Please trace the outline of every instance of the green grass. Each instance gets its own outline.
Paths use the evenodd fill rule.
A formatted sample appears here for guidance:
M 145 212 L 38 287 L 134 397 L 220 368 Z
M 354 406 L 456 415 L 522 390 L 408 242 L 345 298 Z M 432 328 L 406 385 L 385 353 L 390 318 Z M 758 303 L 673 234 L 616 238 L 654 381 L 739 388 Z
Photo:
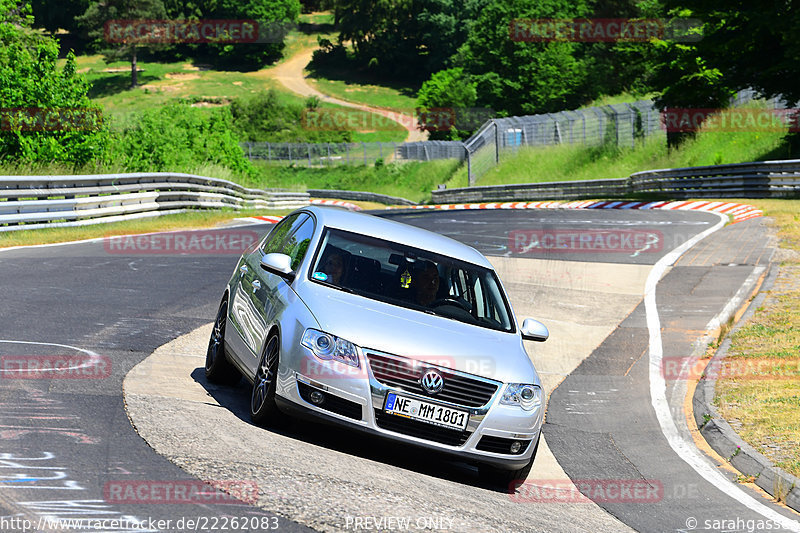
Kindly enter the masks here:
M 255 162 L 259 175 L 258 180 L 250 185 L 257 187 L 272 187 L 296 189 L 336 189 L 366 191 L 402 197 L 417 202 L 429 200 L 431 191 L 448 178 L 459 164 L 456 160 L 440 160 L 428 162 L 411 162 L 387 164 L 379 168 L 372 166 L 334 166 L 326 168 L 313 168 L 280 166 Z
M 391 84 L 384 81 L 379 81 L 369 76 L 349 71 L 330 69 L 313 72 L 308 79 L 322 92 L 343 100 L 375 107 L 390 109 L 413 115 L 416 107 L 416 94 L 419 87 Z
M 795 476 L 800 476 L 800 419 L 797 415 L 800 405 L 800 330 L 796 327 L 800 320 L 800 200 L 741 200 L 758 206 L 774 221 L 780 241 L 780 247 L 792 251 L 786 253 L 776 281 L 759 309 L 732 337 L 732 341 L 725 364 L 734 370 L 721 369 L 721 376 L 731 376 L 717 381 L 715 402 L 722 416 L 735 423 L 737 432 L 749 443 L 779 466 Z
M 244 210 L 240 211 L 230 210 L 191 210 L 186 212 L 172 215 L 81 227 L 51 228 L 34 229 L 22 231 L 0 232 L 0 248 L 16 246 L 43 244 L 72 241 L 106 237 L 112 235 L 121 235 L 212 227 L 234 218 L 267 215 L 284 215 L 290 211 L 284 210 Z
M 607 95 L 601 96 L 581 108 L 582 109 L 590 107 L 597 107 L 616 104 L 630 103 L 641 100 L 645 100 L 654 98 L 656 94 L 654 93 L 642 94 L 638 94 L 627 92 L 616 95 L 608 96 Z
M 146 61 L 138 63 L 140 86 L 130 89 L 130 64 L 125 62 L 105 63 L 100 55 L 77 57 L 77 68 L 93 85 L 89 96 L 103 106 L 104 112 L 112 125 L 121 125 L 135 117 L 135 112 L 144 108 L 160 106 L 178 98 L 192 100 L 197 107 L 226 105 L 234 98 L 249 96 L 258 92 L 273 89 L 283 104 L 304 105 L 306 99 L 285 89 L 281 84 L 271 77 L 269 68 L 253 72 L 223 71 L 196 66 L 186 62 L 159 63 Z M 367 127 L 360 131 L 355 131 L 353 139 L 357 142 L 381 141 L 388 142 L 402 142 L 407 134 L 400 124 L 389 123 L 377 130 Z M 331 109 L 346 116 L 353 113 L 365 114 L 372 117 L 362 122 L 368 124 L 387 123 L 381 116 L 320 101 L 319 106 L 324 109 Z
M 782 132 L 700 132 L 696 138 L 688 141 L 678 149 L 669 152 L 663 136 L 653 137 L 634 147 L 599 146 L 595 147 L 566 145 L 545 147 L 524 147 L 515 152 L 501 152 L 500 164 L 490 169 L 477 180 L 476 185 L 493 185 L 519 183 L 624 178 L 635 172 L 652 169 L 710 165 L 753 161 L 791 157 L 792 153 Z M 458 170 L 447 184 L 449 188 L 467 186 L 467 173 L 464 167 Z M 492 158 L 491 150 L 485 150 L 486 154 L 480 154 L 476 157 Z M 472 165 L 490 165 L 490 161 L 477 160 Z

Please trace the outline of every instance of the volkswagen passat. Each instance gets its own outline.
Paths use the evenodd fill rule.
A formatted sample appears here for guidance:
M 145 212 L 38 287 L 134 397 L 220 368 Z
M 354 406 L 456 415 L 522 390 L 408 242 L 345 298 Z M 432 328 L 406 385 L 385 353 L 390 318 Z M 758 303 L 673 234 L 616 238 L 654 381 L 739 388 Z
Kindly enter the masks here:
M 250 405 L 252 421 L 267 425 L 286 413 L 305 414 L 398 441 L 449 453 L 478 464 L 481 475 L 496 483 L 526 478 L 537 451 L 545 398 L 538 376 L 521 340 L 545 341 L 548 328 L 531 318 L 518 325 L 500 281 L 488 260 L 475 249 L 443 236 L 397 222 L 335 208 L 311 207 L 293 212 L 274 227 L 269 234 L 244 252 L 225 290 L 210 338 L 205 368 L 209 381 L 234 382 L 242 375 L 253 383 Z

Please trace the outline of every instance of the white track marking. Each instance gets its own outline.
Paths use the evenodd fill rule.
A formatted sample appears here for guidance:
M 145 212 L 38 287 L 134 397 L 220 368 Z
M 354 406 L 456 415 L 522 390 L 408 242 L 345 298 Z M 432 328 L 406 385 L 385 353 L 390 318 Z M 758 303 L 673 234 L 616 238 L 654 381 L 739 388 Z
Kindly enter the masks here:
M 90 350 L 84 349 L 69 345 L 54 343 L 27 341 L 11 340 L 0 339 L 0 343 L 21 344 L 28 345 L 51 346 L 73 350 L 85 353 L 89 358 L 87 361 L 79 365 L 56 369 L 39 368 L 33 369 L 23 369 L 17 368 L 13 369 L 14 372 L 27 371 L 43 372 L 48 371 L 57 371 L 62 372 L 66 370 L 77 370 L 83 368 L 88 368 L 96 366 L 102 359 L 100 355 Z M 0 368 L 0 375 L 5 372 L 5 368 Z
M 749 509 L 779 524 L 787 530 L 800 533 L 800 522 L 787 518 L 751 496 L 729 480 L 714 466 L 708 461 L 694 445 L 682 438 L 672 417 L 666 397 L 666 383 L 662 368 L 663 350 L 660 321 L 656 304 L 656 286 L 667 268 L 675 262 L 684 252 L 709 235 L 723 227 L 727 221 L 727 216 L 719 215 L 721 220 L 713 227 L 697 235 L 671 251 L 656 263 L 647 278 L 645 292 L 645 308 L 649 337 L 649 378 L 651 401 L 663 434 L 676 454 L 701 476 L 727 495 Z

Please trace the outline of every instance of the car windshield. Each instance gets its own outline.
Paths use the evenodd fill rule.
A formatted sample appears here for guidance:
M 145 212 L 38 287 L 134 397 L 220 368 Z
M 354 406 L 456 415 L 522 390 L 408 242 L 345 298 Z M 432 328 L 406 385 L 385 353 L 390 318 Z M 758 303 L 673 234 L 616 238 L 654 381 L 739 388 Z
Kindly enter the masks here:
M 376 238 L 335 229 L 327 229 L 319 246 L 310 273 L 311 280 L 372 299 L 487 328 L 510 332 L 514 331 L 507 302 L 495 274 L 492 270 L 431 252 Z

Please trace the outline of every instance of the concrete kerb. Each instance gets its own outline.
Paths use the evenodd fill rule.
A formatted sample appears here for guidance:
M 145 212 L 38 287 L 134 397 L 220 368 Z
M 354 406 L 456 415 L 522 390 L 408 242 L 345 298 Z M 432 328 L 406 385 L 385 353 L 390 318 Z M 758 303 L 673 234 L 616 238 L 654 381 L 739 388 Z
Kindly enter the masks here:
M 710 376 L 703 379 L 695 389 L 692 401 L 693 416 L 700 433 L 711 447 L 715 451 L 745 476 L 754 478 L 755 484 L 775 498 L 794 510 L 800 512 L 800 479 L 778 468 L 767 458 L 742 439 L 724 418 L 720 416 L 713 403 L 715 395 L 716 377 Z M 731 337 L 755 311 L 762 303 L 766 296 L 766 289 L 772 286 L 777 275 L 778 268 L 773 265 L 769 272 L 761 290 L 748 306 L 746 312 L 726 337 L 714 355 L 709 361 L 709 366 L 716 365 L 727 356 L 731 343 Z

